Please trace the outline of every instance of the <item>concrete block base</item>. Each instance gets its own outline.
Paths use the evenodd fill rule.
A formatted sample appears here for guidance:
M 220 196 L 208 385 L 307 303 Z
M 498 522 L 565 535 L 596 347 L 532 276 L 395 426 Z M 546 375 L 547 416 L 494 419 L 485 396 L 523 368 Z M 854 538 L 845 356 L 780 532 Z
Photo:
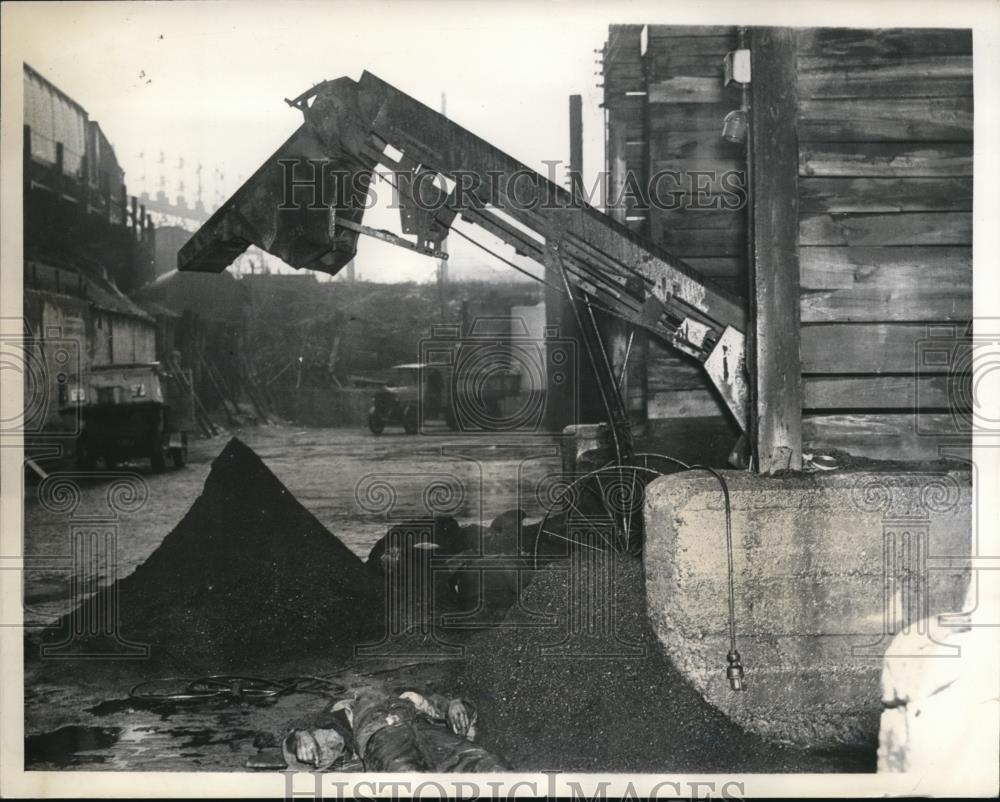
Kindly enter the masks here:
M 646 490 L 645 562 L 648 614 L 670 658 L 706 699 L 743 727 L 768 738 L 807 747 L 874 747 L 879 733 L 881 659 L 895 632 L 915 631 L 922 617 L 962 610 L 969 574 L 954 558 L 968 556 L 971 548 L 971 478 L 969 473 L 841 472 L 830 474 L 765 477 L 730 470 L 723 474 L 730 488 L 733 526 L 737 639 L 746 672 L 746 691 L 732 692 L 725 676 L 728 635 L 728 589 L 723 496 L 718 482 L 704 471 L 675 474 L 657 479 Z M 955 656 L 949 647 L 932 645 L 930 652 L 940 657 Z

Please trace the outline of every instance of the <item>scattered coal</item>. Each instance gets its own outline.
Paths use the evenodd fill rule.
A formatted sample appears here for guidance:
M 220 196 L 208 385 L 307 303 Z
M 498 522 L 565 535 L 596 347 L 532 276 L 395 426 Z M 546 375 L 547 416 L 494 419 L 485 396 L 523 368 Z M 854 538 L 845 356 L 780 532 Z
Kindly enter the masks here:
M 467 643 L 468 657 L 454 681 L 464 694 L 478 703 L 483 746 L 507 756 L 516 770 L 655 772 L 714 772 L 755 771 L 791 772 L 874 771 L 874 755 L 868 752 L 812 753 L 772 744 L 745 732 L 702 699 L 666 657 L 647 619 L 641 561 L 623 557 L 611 568 L 617 604 L 611 616 L 615 627 L 580 628 L 580 608 L 568 619 L 571 595 L 596 575 L 580 568 L 573 577 L 553 564 L 524 589 L 505 621 L 511 626 L 479 633 Z M 590 656 L 542 655 L 542 647 L 558 644 L 573 630 L 581 634 L 561 647 L 574 646 Z M 553 614 L 563 623 L 558 627 L 512 626 L 517 620 L 527 624 Z M 636 651 L 640 654 L 599 657 L 600 653 Z M 566 628 L 567 619 L 577 622 L 577 629 Z M 724 667 L 725 655 L 720 654 L 720 671 Z
M 250 668 L 308 656 L 344 656 L 357 643 L 378 640 L 383 628 L 382 584 L 374 580 L 361 561 L 302 506 L 250 448 L 234 437 L 214 462 L 201 495 L 156 551 L 132 574 L 91 599 L 61 621 L 46 640 L 63 641 L 69 627 L 99 612 L 111 593 L 117 593 L 121 636 L 133 642 L 150 644 L 153 663 L 190 671 L 218 672 Z M 107 640 L 91 635 L 80 652 L 109 648 Z

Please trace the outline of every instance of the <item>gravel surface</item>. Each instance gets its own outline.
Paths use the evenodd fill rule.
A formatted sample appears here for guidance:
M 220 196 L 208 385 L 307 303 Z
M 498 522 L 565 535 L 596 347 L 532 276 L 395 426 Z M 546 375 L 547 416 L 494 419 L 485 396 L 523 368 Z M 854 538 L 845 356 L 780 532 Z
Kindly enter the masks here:
M 708 704 L 684 679 L 665 656 L 646 616 L 642 567 L 639 559 L 621 558 L 613 568 L 616 604 L 610 615 L 618 639 L 643 653 L 635 657 L 561 657 L 541 655 L 541 647 L 558 643 L 565 631 L 570 572 L 561 569 L 543 573 L 521 593 L 520 606 L 512 609 L 507 622 L 513 623 L 527 611 L 558 616 L 560 627 L 511 628 L 482 633 L 470 641 L 468 658 L 455 680 L 479 705 L 483 745 L 505 755 L 517 770 L 668 772 L 794 772 L 875 771 L 873 752 L 816 753 L 777 746 L 745 732 Z M 625 650 L 597 626 L 597 635 L 580 643 L 592 653 Z M 587 582 L 585 571 L 574 573 L 574 581 Z M 720 655 L 720 671 L 726 656 Z

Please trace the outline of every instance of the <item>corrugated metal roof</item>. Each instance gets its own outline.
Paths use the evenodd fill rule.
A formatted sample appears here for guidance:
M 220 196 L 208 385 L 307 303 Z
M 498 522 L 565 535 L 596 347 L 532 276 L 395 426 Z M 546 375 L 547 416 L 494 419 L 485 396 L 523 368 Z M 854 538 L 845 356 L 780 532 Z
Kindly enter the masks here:
M 179 318 L 183 317 L 181 313 L 150 300 L 143 300 L 138 304 L 150 314 L 156 317 L 165 316 L 163 317 Z

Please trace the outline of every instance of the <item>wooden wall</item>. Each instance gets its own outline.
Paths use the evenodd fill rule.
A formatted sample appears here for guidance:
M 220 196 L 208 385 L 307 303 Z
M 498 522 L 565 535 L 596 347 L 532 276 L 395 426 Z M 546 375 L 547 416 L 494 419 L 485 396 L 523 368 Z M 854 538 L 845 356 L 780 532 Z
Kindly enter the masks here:
M 664 209 L 651 202 L 646 209 L 638 208 L 631 194 L 626 194 L 625 223 L 734 293 L 746 296 L 747 237 L 745 208 L 723 208 L 722 174 L 742 185 L 746 166 L 742 147 L 721 139 L 724 115 L 740 106 L 740 90 L 723 86 L 723 57 L 736 46 L 736 28 L 622 25 L 611 27 L 604 55 L 604 88 L 607 119 L 608 187 L 609 207 L 619 188 L 618 170 L 629 169 L 643 187 L 658 186 L 661 201 L 677 208 Z M 649 420 L 701 418 L 706 425 L 717 426 L 728 421 L 728 412 L 699 364 L 682 354 L 650 340 L 646 360 L 645 388 Z M 734 205 L 733 193 L 724 198 L 727 206 Z
M 972 41 L 969 30 L 899 30 L 804 29 L 798 35 L 799 223 L 803 391 L 803 450 L 836 448 L 866 456 L 897 459 L 936 458 L 939 444 L 956 439 L 947 363 L 917 367 L 918 349 L 932 335 L 962 334 L 972 314 L 972 214 L 973 116 Z
M 972 42 L 969 30 L 800 29 L 796 37 L 800 307 L 800 348 L 803 388 L 802 449 L 806 452 L 840 449 L 859 456 L 904 460 L 936 458 L 941 444 L 969 442 L 957 433 L 952 406 L 965 387 L 946 364 L 917 366 L 918 351 L 929 337 L 939 336 L 945 347 L 961 336 L 972 314 Z M 693 172 L 739 173 L 745 170 L 745 148 L 721 139 L 724 115 L 741 104 L 739 89 L 723 87 L 723 56 L 738 46 L 735 27 L 611 26 L 603 66 L 610 198 L 615 197 L 626 169 L 646 184 L 659 170 L 678 170 L 690 180 Z M 639 209 L 631 200 L 622 213 L 628 225 L 745 298 L 748 288 L 747 209 L 699 209 L 688 191 L 679 210 Z M 698 364 L 651 342 L 644 375 L 649 419 L 726 418 L 725 411 Z M 722 191 L 718 183 L 704 178 L 712 193 Z

